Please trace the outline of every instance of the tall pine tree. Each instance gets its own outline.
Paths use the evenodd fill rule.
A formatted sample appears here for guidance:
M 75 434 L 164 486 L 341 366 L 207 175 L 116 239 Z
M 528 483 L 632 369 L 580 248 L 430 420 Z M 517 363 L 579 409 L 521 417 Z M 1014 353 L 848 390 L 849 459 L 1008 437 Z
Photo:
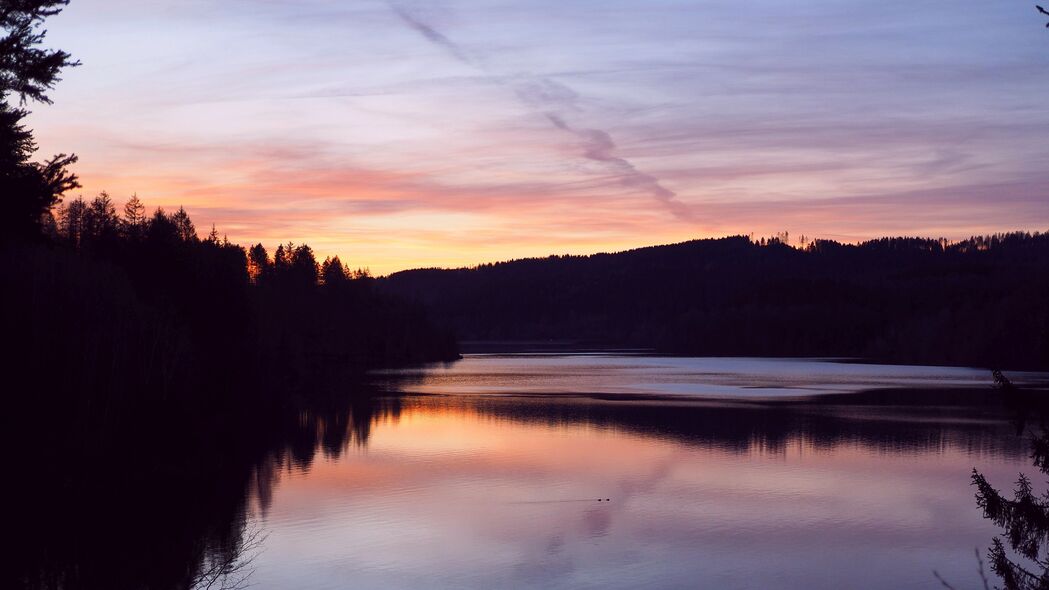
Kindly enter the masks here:
M 31 132 L 22 121 L 30 113 L 21 106 L 30 101 L 48 104 L 52 102 L 46 93 L 58 82 L 61 69 L 80 65 L 65 51 L 40 48 L 46 34 L 40 27 L 46 18 L 58 14 L 69 0 L 0 0 L 0 116 L 0 237 L 27 236 L 39 233 L 41 225 L 64 192 L 79 186 L 77 179 L 67 168 L 77 160 L 75 155 L 60 154 L 42 162 L 30 161 L 37 148 Z M 18 106 L 11 106 L 16 99 Z

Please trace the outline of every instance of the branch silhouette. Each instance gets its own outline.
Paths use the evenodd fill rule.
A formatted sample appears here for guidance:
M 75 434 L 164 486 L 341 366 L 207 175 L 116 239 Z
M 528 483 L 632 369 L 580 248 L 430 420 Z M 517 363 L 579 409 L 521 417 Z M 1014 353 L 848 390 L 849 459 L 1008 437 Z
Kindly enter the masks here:
M 265 541 L 268 536 L 260 527 L 247 531 L 234 550 L 215 556 L 203 558 L 204 566 L 196 575 L 190 583 L 190 588 L 194 590 L 240 590 L 247 587 L 249 579 L 254 573 L 254 563 L 261 553 Z

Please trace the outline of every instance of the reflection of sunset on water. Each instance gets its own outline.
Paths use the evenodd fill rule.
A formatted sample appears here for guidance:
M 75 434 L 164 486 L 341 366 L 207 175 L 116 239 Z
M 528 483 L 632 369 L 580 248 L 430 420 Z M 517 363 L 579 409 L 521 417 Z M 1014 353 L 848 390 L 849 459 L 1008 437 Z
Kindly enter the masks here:
M 929 569 L 968 571 L 972 547 L 984 542 L 993 529 L 973 508 L 967 476 L 974 462 L 994 464 L 994 474 L 1005 479 L 1024 467 L 1020 450 L 991 443 L 990 424 L 947 426 L 879 420 L 881 430 L 829 436 L 840 421 L 843 433 L 862 411 L 809 416 L 775 437 L 743 434 L 743 442 L 726 444 L 701 433 L 703 420 L 714 419 L 726 428 L 764 410 L 670 404 L 664 411 L 697 416 L 698 431 L 661 434 L 601 413 L 601 402 L 448 396 L 403 397 L 395 414 L 376 414 L 365 445 L 351 445 L 338 457 L 319 458 L 307 470 L 293 469 L 284 476 L 261 523 L 270 533 L 257 576 L 261 588 L 277 588 L 296 579 L 323 587 L 350 571 L 360 587 L 575 587 L 584 584 L 629 588 L 657 574 L 664 585 L 688 585 L 690 580 L 748 580 L 748 584 L 803 588 L 823 584 L 830 565 L 854 587 L 905 587 L 926 575 Z M 911 428 L 924 433 L 922 442 L 896 447 L 887 442 Z M 881 559 L 894 564 L 865 586 L 863 580 Z

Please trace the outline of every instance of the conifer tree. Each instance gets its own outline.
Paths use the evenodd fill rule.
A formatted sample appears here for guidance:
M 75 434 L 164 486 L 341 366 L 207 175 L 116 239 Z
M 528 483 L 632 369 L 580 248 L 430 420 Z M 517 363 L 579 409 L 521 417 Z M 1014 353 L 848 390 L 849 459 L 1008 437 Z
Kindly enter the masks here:
M 192 242 L 198 239 L 195 228 L 184 207 L 180 206 L 178 210 L 171 217 L 171 221 L 174 223 L 179 239 L 185 242 Z
M 42 162 L 32 162 L 31 158 L 37 149 L 32 133 L 22 122 L 29 112 L 20 107 L 30 101 L 46 104 L 52 103 L 47 93 L 58 81 L 62 69 L 79 65 L 67 52 L 40 48 L 46 33 L 39 28 L 46 18 L 58 14 L 69 0 L 0 0 L 0 232 L 4 235 L 30 235 L 40 232 L 41 224 L 64 192 L 80 186 L 76 177 L 67 168 L 77 160 L 75 155 L 60 154 Z M 16 98 L 19 106 L 11 106 Z
M 123 213 L 122 225 L 125 235 L 133 238 L 140 237 L 142 228 L 146 221 L 145 210 L 145 206 L 137 196 L 137 194 L 133 194 L 129 200 L 124 204 Z

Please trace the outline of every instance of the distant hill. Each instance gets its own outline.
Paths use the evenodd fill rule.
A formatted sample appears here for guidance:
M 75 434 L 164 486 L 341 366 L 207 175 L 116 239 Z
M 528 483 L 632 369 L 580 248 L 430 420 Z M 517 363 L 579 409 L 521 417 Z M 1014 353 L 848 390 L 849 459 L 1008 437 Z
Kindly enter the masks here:
M 1049 234 L 1010 233 L 955 242 L 917 238 L 885 238 L 854 245 L 818 240 L 799 250 L 775 240 L 756 242 L 746 237 L 698 240 L 616 253 L 517 260 L 454 270 L 424 269 L 396 273 L 380 281 L 380 288 L 423 302 L 438 321 L 452 328 L 463 341 L 568 341 L 627 347 L 650 347 L 664 352 L 697 355 L 854 356 L 893 362 L 956 364 L 1010 368 L 1049 368 Z

